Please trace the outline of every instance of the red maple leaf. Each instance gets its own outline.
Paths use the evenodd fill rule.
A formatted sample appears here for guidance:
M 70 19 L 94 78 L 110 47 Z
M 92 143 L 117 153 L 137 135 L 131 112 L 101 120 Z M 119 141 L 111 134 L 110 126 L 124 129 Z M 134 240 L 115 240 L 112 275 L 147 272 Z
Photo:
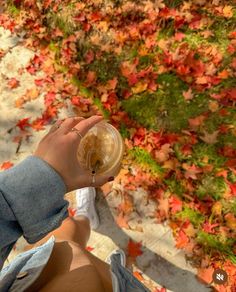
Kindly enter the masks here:
M 14 164 L 9 161 L 4 161 L 6 162 L 3 162 L 0 168 L 3 170 L 5 170 L 11 168 Z
M 207 222 L 204 223 L 202 228 L 203 228 L 204 231 L 208 233 L 214 234 L 215 232 L 214 228 L 220 225 L 218 224 L 220 223 L 211 224 L 211 223 L 207 221 Z
M 24 119 L 17 121 L 19 122 L 15 125 L 18 127 L 22 130 L 23 130 L 27 127 L 30 127 L 31 126 L 28 121 L 29 121 L 30 118 L 24 118 Z
M 236 196 L 236 183 L 232 184 L 230 184 L 230 186 L 231 192 L 233 196 Z
M 158 289 L 160 288 L 154 288 L 156 289 L 152 292 L 166 292 L 166 288 L 162 287 L 163 288 Z
M 130 239 L 128 245 L 127 250 L 128 248 L 127 252 L 128 250 L 128 256 L 133 257 L 131 258 L 136 258 L 138 256 L 142 255 L 143 253 L 142 249 L 141 251 L 142 245 L 142 243 L 140 242 L 135 242 Z
M 75 213 L 76 213 L 76 209 L 70 207 L 69 206 L 68 211 L 70 217 L 74 217 Z
M 44 127 L 45 123 L 45 120 L 40 118 L 39 118 L 37 119 L 36 120 L 32 122 L 31 126 L 34 130 L 38 131 L 46 129 Z
M 86 250 L 90 252 L 94 250 L 94 248 L 90 246 L 88 246 L 87 245 Z
M 206 283 L 211 283 L 212 281 L 212 277 L 214 270 L 214 268 L 213 267 L 210 267 L 206 268 L 199 268 L 198 270 L 197 277 L 202 281 Z
M 51 105 L 54 101 L 56 97 L 56 93 L 54 92 L 48 92 L 44 97 L 44 103 L 47 107 Z
M 13 89 L 18 87 L 19 86 L 19 82 L 16 78 L 12 78 L 7 82 L 9 83 L 7 83 L 9 88 Z
M 116 216 L 116 223 L 117 223 L 119 227 L 127 229 L 130 229 L 130 227 L 128 223 L 128 217 L 123 215 L 122 211 L 121 214 L 120 212 L 117 218 Z
M 175 237 L 176 241 L 176 244 L 174 245 L 178 248 L 182 248 L 186 247 L 189 242 L 189 238 L 188 237 L 182 229 L 181 229 L 178 234 L 176 238 Z
M 173 214 L 175 214 L 177 212 L 182 210 L 182 204 L 183 204 L 181 200 L 177 197 L 176 196 L 172 196 L 169 201 L 171 209 L 172 209 Z
M 94 54 L 92 50 L 88 50 L 85 55 L 84 57 L 87 64 L 90 64 L 94 59 Z

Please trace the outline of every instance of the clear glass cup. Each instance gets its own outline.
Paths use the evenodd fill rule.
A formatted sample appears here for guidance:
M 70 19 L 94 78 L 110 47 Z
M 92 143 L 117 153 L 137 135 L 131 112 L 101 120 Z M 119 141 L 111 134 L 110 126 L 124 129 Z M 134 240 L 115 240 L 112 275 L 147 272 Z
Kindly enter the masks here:
M 100 176 L 107 177 L 116 176 L 119 172 L 124 151 L 124 145 L 123 140 L 120 134 L 117 129 L 110 124 L 106 122 L 102 121 L 97 124 L 87 132 L 87 133 L 81 140 L 78 150 L 78 160 L 81 167 L 88 171 L 97 176 L 102 175 Z

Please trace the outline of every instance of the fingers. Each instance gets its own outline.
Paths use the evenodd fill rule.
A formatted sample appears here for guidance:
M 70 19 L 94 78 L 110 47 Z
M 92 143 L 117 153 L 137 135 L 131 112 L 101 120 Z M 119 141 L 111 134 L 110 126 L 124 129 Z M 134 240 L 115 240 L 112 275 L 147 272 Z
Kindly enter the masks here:
M 59 129 L 60 125 L 62 124 L 63 120 L 58 120 L 53 124 L 48 132 L 48 134 L 54 132 Z
M 94 125 L 102 121 L 103 119 L 103 117 L 101 116 L 92 116 L 91 118 L 85 119 L 81 121 L 72 127 L 76 130 L 70 132 L 69 135 L 74 135 L 78 140 L 79 141 L 81 140 L 81 136 L 82 138 Z
M 58 128 L 58 133 L 61 134 L 66 134 L 71 131 L 71 130 L 74 126 L 78 124 L 83 120 L 85 119 L 81 117 L 70 117 L 72 118 L 68 118 L 64 120 L 61 124 L 59 130 Z

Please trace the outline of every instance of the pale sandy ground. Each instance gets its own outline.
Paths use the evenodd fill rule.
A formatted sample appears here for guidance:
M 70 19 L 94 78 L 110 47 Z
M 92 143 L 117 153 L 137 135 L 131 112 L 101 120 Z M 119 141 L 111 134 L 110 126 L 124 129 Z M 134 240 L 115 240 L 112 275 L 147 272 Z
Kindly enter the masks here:
M 98 200 L 97 204 L 101 221 L 101 225 L 97 232 L 92 232 L 88 246 L 94 248 L 92 252 L 100 258 L 104 260 L 112 250 L 119 247 L 125 249 L 130 238 L 136 241 L 142 241 L 144 248 L 144 253 L 136 259 L 139 271 L 143 272 L 146 285 L 152 288 L 160 285 L 168 288 L 168 291 L 181 292 L 197 292 L 210 291 L 210 289 L 199 283 L 195 278 L 196 270 L 187 263 L 183 252 L 175 248 L 171 230 L 166 224 L 156 224 L 155 220 L 149 217 L 155 209 L 155 205 L 150 202 L 147 206 L 146 194 L 141 188 L 134 193 L 135 210 L 131 215 L 132 220 L 128 222 L 133 230 L 120 229 L 116 224 L 114 220 L 114 216 L 117 211 L 117 207 L 121 200 L 120 192 L 122 192 L 121 186 L 113 184 L 111 192 L 105 198 L 100 192 L 98 195 Z M 26 104 L 23 109 L 15 108 L 14 104 L 15 100 L 24 94 L 34 83 L 34 79 L 38 79 L 43 74 L 39 72 L 36 76 L 32 76 L 25 69 L 21 75 L 18 70 L 26 67 L 35 52 L 27 49 L 20 43 L 23 36 L 16 36 L 0 27 L 0 49 L 8 52 L 0 61 L 0 164 L 5 161 L 10 161 L 15 164 L 21 161 L 33 152 L 37 144 L 48 130 L 48 126 L 44 131 L 34 132 L 27 142 L 22 144 L 18 153 L 16 154 L 17 144 L 12 142 L 12 137 L 17 135 L 17 130 L 12 130 L 11 133 L 6 132 L 13 127 L 19 119 L 30 117 L 35 118 L 39 116 L 44 107 L 43 100 L 43 94 L 36 99 Z M 19 88 L 11 89 L 7 88 L 7 78 L 16 77 L 20 82 Z M 21 251 L 25 244 L 22 238 L 18 243 L 15 250 L 11 254 L 8 260 L 13 259 L 15 255 Z M 59 118 L 67 117 L 72 114 L 69 108 L 61 110 Z M 68 196 L 73 199 L 73 193 Z M 133 266 L 134 271 L 138 268 Z

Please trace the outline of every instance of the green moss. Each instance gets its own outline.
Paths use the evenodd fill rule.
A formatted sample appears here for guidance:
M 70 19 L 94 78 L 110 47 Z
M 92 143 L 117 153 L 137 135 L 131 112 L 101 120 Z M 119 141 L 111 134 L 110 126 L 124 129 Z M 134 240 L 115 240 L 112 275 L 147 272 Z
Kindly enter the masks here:
M 235 239 L 227 239 L 222 242 L 222 240 L 220 237 L 220 235 L 215 235 L 209 234 L 203 231 L 199 231 L 197 237 L 197 241 L 203 245 L 207 250 L 212 249 L 223 253 L 229 257 L 232 262 L 236 263 L 236 257 L 233 252 L 233 246 L 235 243 L 236 242 Z
M 176 8 L 181 5 L 184 1 L 182 0 L 164 0 L 164 2 L 167 6 L 172 8 Z
M 20 9 L 16 7 L 12 1 L 9 1 L 8 6 L 7 4 L 7 9 L 9 13 L 13 16 L 16 16 L 20 14 Z
M 64 16 L 59 13 L 51 13 L 48 20 L 48 23 L 50 23 L 50 26 L 56 28 L 56 27 L 60 29 L 64 34 L 65 36 L 66 37 L 72 34 L 74 30 L 75 26 L 74 25 L 69 18 L 69 17 Z
M 105 109 L 104 108 L 102 103 L 99 98 L 94 98 L 93 101 L 95 105 L 96 105 L 103 115 L 105 119 L 109 119 L 110 115 L 109 111 Z
M 127 138 L 131 137 L 130 136 L 130 134 L 127 127 L 126 126 L 122 121 L 120 127 L 119 131 L 121 135 L 124 139 Z
M 200 225 L 200 224 L 204 222 L 204 216 L 199 212 L 195 210 L 189 208 L 185 206 L 183 210 L 179 212 L 177 212 L 175 216 L 178 218 L 183 219 L 181 220 L 189 219 L 192 224 L 196 227 Z
M 236 174 L 233 173 L 233 171 L 228 171 L 228 174 L 227 179 L 232 183 L 236 183 Z
M 122 101 L 122 105 L 131 117 L 149 129 L 159 130 L 164 128 L 166 130 L 179 132 L 183 129 L 188 127 L 188 119 L 192 117 L 200 115 L 202 112 L 206 111 L 208 104 L 205 93 L 196 95 L 194 99 L 189 102 L 184 101 L 183 92 L 184 91 L 188 90 L 188 86 L 174 74 L 160 74 L 156 82 L 159 84 L 159 88 L 155 93 L 144 92 L 144 93 L 135 95 L 127 100 Z
M 199 199 L 203 199 L 204 197 L 208 195 L 217 200 L 221 199 L 226 189 L 226 184 L 223 177 L 216 177 L 208 175 L 202 179 L 195 192 Z
M 92 97 L 93 94 L 92 93 L 89 89 L 82 85 L 82 82 L 75 76 L 73 76 L 72 80 L 71 78 L 71 83 L 79 88 L 80 92 L 81 95 L 85 97 Z
M 202 142 L 196 143 L 198 144 L 193 145 L 192 162 L 196 165 L 201 167 L 206 165 L 205 159 L 206 160 L 207 158 L 208 162 L 206 162 L 212 164 L 215 168 L 219 168 L 223 166 L 226 160 L 225 158 L 219 155 L 217 151 L 218 149 L 216 145 L 217 144 L 207 144 Z
M 150 170 L 150 172 L 154 175 L 161 175 L 164 171 L 160 165 L 153 159 L 150 153 L 143 149 L 139 147 L 133 147 L 133 148 L 129 150 L 129 153 L 134 160 L 139 164 L 144 167 Z
M 230 198 L 232 199 L 224 200 L 222 201 L 223 211 L 224 214 L 231 213 L 233 213 L 236 217 L 236 198 Z
M 88 71 L 89 70 L 94 71 L 96 72 L 97 80 L 98 82 L 105 83 L 109 80 L 110 80 L 119 75 L 120 71 L 120 66 L 122 59 L 121 57 L 110 53 L 104 52 L 100 58 L 99 59 L 95 59 L 92 63 L 86 66 Z
M 167 185 L 169 189 L 172 194 L 176 194 L 180 197 L 182 197 L 182 196 L 185 191 L 185 189 L 181 183 L 181 181 L 179 181 L 174 177 L 170 177 L 172 178 L 166 179 L 164 181 L 166 185 Z

